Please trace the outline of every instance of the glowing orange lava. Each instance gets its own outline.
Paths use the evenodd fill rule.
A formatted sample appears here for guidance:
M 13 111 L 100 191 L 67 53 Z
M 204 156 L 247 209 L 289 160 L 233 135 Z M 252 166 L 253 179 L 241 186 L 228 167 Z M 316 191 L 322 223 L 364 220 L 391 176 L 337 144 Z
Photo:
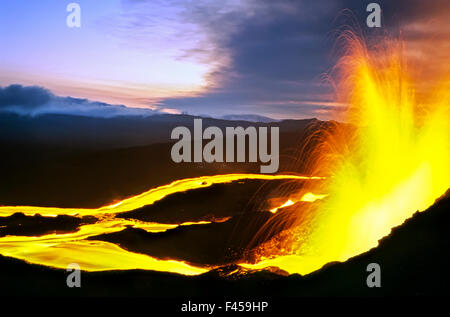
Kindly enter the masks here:
M 250 268 L 262 268 L 268 266 L 277 266 L 291 273 L 307 274 L 332 261 L 343 261 L 377 246 L 378 240 L 390 233 L 390 229 L 401 224 L 418 210 L 422 211 L 428 207 L 449 188 L 450 170 L 449 131 L 450 76 L 446 74 L 437 88 L 426 96 L 416 94 L 421 79 L 410 74 L 407 61 L 403 53 L 404 47 L 401 41 L 385 40 L 377 47 L 368 48 L 353 34 L 349 32 L 342 35 L 346 40 L 347 53 L 341 60 L 334 72 L 338 81 L 336 85 L 339 101 L 349 105 L 343 118 L 353 125 L 354 129 L 338 124 L 326 136 L 318 147 L 316 155 L 310 158 L 316 160 L 314 172 L 328 177 L 326 181 L 311 187 L 310 191 L 327 193 L 327 198 L 296 214 L 288 215 L 297 221 L 295 229 L 290 230 L 291 245 L 290 252 L 282 252 L 288 249 L 281 245 L 275 255 L 273 244 L 279 243 L 280 239 L 267 244 L 267 253 L 262 252 L 258 263 L 241 265 Z
M 134 269 L 141 269 L 172 272 L 187 275 L 194 275 L 206 272 L 211 268 L 193 266 L 181 261 L 169 260 L 160 260 L 147 255 L 131 252 L 109 242 L 89 240 L 87 238 L 98 235 L 121 231 L 128 226 L 139 228 L 152 232 L 159 232 L 174 228 L 178 226 L 198 225 L 210 223 L 205 221 L 176 224 L 170 224 L 150 223 L 132 219 L 114 218 L 115 214 L 132 210 L 151 204 L 171 194 L 210 186 L 216 184 L 248 179 L 275 180 L 289 179 L 298 180 L 319 180 L 321 177 L 310 177 L 295 175 L 236 174 L 205 176 L 180 180 L 150 190 L 141 194 L 104 207 L 88 209 L 22 206 L 6 206 L 0 207 L 0 216 L 8 216 L 19 211 L 28 215 L 42 214 L 47 216 L 66 215 L 82 216 L 89 215 L 99 217 L 99 222 L 83 225 L 74 233 L 58 233 L 39 236 L 6 236 L 0 238 L 0 254 L 17 258 L 33 263 L 66 269 L 68 264 L 73 263 L 79 264 L 82 270 L 93 271 Z M 217 222 L 225 221 L 226 218 L 217 220 Z

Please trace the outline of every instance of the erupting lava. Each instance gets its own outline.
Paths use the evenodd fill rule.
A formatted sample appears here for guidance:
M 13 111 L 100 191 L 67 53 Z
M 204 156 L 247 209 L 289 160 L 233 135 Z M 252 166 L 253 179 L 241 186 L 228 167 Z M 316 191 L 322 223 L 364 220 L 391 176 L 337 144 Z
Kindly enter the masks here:
M 327 194 L 327 198 L 311 205 L 308 211 L 300 210 L 292 215 L 295 225 L 288 230 L 289 252 L 273 251 L 286 249 L 287 240 L 275 239 L 260 248 L 259 263 L 242 265 L 251 268 L 262 268 L 266 266 L 277 266 L 291 273 L 307 274 L 332 261 L 343 261 L 377 246 L 378 240 L 389 234 L 391 228 L 400 225 L 415 212 L 426 209 L 449 188 L 449 131 L 450 76 L 444 77 L 433 93 L 419 94 L 420 78 L 415 80 L 409 71 L 402 41 L 385 40 L 379 47 L 370 49 L 351 32 L 344 33 L 347 52 L 334 71 L 337 76 L 337 92 L 340 100 L 349 105 L 345 112 L 346 120 L 353 125 L 353 129 L 337 124 L 330 132 L 322 132 L 326 135 L 311 159 L 317 159 L 313 173 L 326 176 L 327 180 L 308 190 Z
M 392 228 L 401 224 L 417 210 L 424 210 L 449 188 L 449 129 L 450 77 L 445 77 L 431 94 L 417 94 L 418 82 L 409 73 L 402 42 L 386 40 L 380 47 L 369 50 L 354 34 L 349 32 L 342 35 L 349 42 L 347 53 L 336 67 L 338 100 L 348 105 L 344 117 L 351 125 L 337 124 L 332 128 L 317 133 L 323 140 L 314 148 L 308 166 L 314 166 L 307 174 L 326 177 L 307 177 L 288 175 L 272 175 L 236 174 L 197 177 L 176 181 L 114 204 L 95 209 L 17 206 L 0 207 L 0 216 L 8 216 L 16 212 L 32 215 L 39 213 L 44 216 L 71 215 L 79 216 L 93 215 L 99 218 L 98 223 L 82 225 L 76 233 L 52 234 L 36 237 L 8 236 L 0 238 L 0 253 L 36 263 L 62 268 L 73 262 L 90 271 L 118 269 L 148 269 L 197 275 L 210 269 L 192 266 L 180 261 L 160 260 L 145 255 L 127 251 L 111 243 L 85 239 L 100 234 L 116 232 L 131 226 L 154 232 L 170 229 L 176 226 L 116 218 L 115 214 L 140 208 L 175 193 L 222 183 L 246 179 L 321 179 L 322 181 L 308 183 L 306 188 L 288 195 L 284 204 L 270 210 L 278 235 L 258 246 L 256 262 L 240 264 L 245 267 L 258 269 L 270 266 L 276 266 L 290 273 L 307 274 L 332 261 L 342 261 L 375 247 L 380 239 L 388 234 Z

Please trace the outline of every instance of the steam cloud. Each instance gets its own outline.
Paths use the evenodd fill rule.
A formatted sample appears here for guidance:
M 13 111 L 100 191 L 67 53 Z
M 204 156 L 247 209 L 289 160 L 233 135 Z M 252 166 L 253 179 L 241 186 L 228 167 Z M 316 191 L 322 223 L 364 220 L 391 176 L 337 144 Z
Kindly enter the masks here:
M 33 116 L 45 114 L 60 114 L 77 115 L 95 117 L 103 117 L 105 118 L 119 116 L 146 116 L 161 113 L 155 110 L 136 108 L 130 108 L 123 105 L 116 105 L 100 102 L 91 101 L 87 99 L 68 97 L 63 97 L 57 96 L 47 89 L 37 86 L 23 86 L 18 84 L 14 84 L 6 87 L 0 87 L 0 112 L 10 112 L 22 115 L 28 115 Z

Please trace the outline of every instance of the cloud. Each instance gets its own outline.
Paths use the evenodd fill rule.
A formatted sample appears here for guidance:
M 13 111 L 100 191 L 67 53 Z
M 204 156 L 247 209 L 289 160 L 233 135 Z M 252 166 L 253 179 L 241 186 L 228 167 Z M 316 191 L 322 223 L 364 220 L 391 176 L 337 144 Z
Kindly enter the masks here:
M 400 29 L 408 46 L 412 52 L 420 51 L 422 57 L 420 65 L 429 68 L 441 68 L 448 60 L 449 52 L 447 19 L 450 7 L 448 1 L 438 0 L 432 3 L 419 0 L 379 1 L 383 12 L 383 29 L 369 29 L 365 25 L 367 15 L 366 8 L 371 1 L 338 0 L 328 1 L 251 0 L 247 2 L 245 12 L 231 11 L 220 14 L 201 3 L 191 9 L 190 18 L 209 31 L 209 39 L 214 42 L 215 50 L 228 57 L 228 63 L 209 75 L 209 79 L 214 85 L 204 93 L 194 96 L 167 98 L 160 103 L 166 106 L 194 114 L 203 113 L 217 114 L 236 113 L 256 113 L 278 118 L 285 117 L 318 117 L 324 119 L 332 118 L 334 111 L 340 112 L 342 108 L 331 107 L 327 105 L 334 100 L 334 93 L 330 85 L 322 79 L 335 63 L 338 57 L 335 45 L 337 36 L 343 27 L 351 27 L 362 32 L 368 38 L 389 34 L 398 35 Z M 447 41 L 438 41 L 436 36 L 439 31 L 447 30 L 445 36 Z M 434 27 L 428 31 L 423 25 L 434 20 Z M 427 47 L 440 47 L 438 51 L 425 53 Z M 436 60 L 430 60 L 429 56 L 435 56 Z M 419 27 L 414 30 L 413 26 L 418 23 Z
M 332 54 L 337 33 L 343 25 L 356 23 L 367 36 L 393 34 L 400 30 L 407 44 L 407 53 L 413 56 L 414 70 L 424 69 L 423 82 L 430 83 L 443 68 L 450 68 L 450 29 L 447 24 L 450 8 L 448 0 L 425 1 L 421 0 L 379 0 L 383 13 L 383 26 L 381 30 L 368 29 L 364 24 L 367 16 L 366 7 L 372 0 L 331 0 L 327 1 L 291 0 L 201 0 L 195 1 L 173 0 L 121 0 L 121 10 L 118 18 L 106 17 L 98 23 L 109 35 L 119 38 L 121 45 L 130 49 L 141 48 L 145 53 L 145 58 L 155 60 L 160 55 L 170 55 L 172 63 L 140 73 L 145 82 L 153 73 L 159 76 L 155 81 L 167 78 L 179 81 L 184 85 L 207 74 L 205 80 L 198 81 L 195 90 L 164 88 L 162 94 L 146 88 L 139 91 L 139 104 L 147 103 L 147 94 L 152 96 L 151 103 L 161 109 L 175 109 L 186 113 L 216 116 L 253 113 L 278 118 L 306 117 L 331 118 L 341 108 L 330 105 L 334 98 L 332 88 L 321 78 L 335 63 L 337 56 Z M 1 90 L 0 108 L 35 114 L 47 111 L 90 115 L 109 116 L 149 111 L 93 102 L 85 99 L 57 97 L 47 90 L 37 87 L 10 87 Z M 126 68 L 147 69 L 139 63 L 123 58 Z M 130 99 L 119 98 L 115 95 L 102 92 L 121 103 L 131 104 Z M 208 66 L 199 71 L 189 75 L 191 65 Z M 85 88 L 80 94 L 89 95 Z M 184 61 L 187 68 L 179 67 Z M 100 100 L 113 102 L 112 98 Z M 116 65 L 111 65 L 111 69 L 116 69 Z M 115 93 L 119 90 L 114 86 Z
M 260 0 L 258 1 L 247 1 L 247 10 L 239 12 L 232 11 L 211 15 L 211 7 L 198 5 L 190 11 L 191 18 L 204 28 L 209 30 L 209 38 L 213 41 L 216 51 L 228 57 L 228 63 L 209 75 L 209 82 L 214 83 L 207 92 L 192 97 L 168 98 L 160 102 L 165 106 L 196 114 L 205 113 L 220 115 L 230 113 L 257 113 L 274 117 L 309 116 L 317 116 L 313 107 L 301 103 L 306 100 L 330 102 L 331 89 L 320 77 L 334 64 L 330 53 L 334 42 L 329 37 L 334 20 L 340 9 L 334 2 L 278 1 Z
M 159 111 L 149 109 L 137 108 L 130 108 L 123 105 L 112 105 L 107 103 L 91 101 L 87 99 L 83 99 L 70 97 L 64 97 L 56 96 L 48 90 L 44 88 L 36 86 L 24 86 L 17 84 L 4 87 L 0 87 L 0 112 L 11 112 L 23 115 L 30 115 L 32 116 L 46 114 L 60 114 L 77 115 L 95 117 L 103 117 L 105 118 L 119 116 L 147 116 L 159 113 Z
M 6 109 L 4 108 L 19 106 L 28 109 L 37 108 L 48 103 L 54 97 L 51 92 L 43 88 L 35 86 L 30 86 L 26 87 L 19 85 L 15 84 L 4 88 L 0 87 L 0 109 Z

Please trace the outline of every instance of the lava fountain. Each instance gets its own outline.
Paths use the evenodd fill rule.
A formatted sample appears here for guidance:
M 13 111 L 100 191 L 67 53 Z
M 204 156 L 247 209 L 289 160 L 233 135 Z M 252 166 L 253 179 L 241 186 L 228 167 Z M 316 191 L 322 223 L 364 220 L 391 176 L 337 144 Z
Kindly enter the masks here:
M 260 268 L 267 266 L 277 266 L 291 273 L 307 274 L 332 261 L 343 261 L 377 246 L 378 240 L 389 234 L 392 228 L 401 224 L 414 213 L 426 209 L 449 188 L 449 136 L 450 75 L 438 80 L 432 92 L 418 93 L 422 87 L 419 77 L 413 76 L 408 64 L 405 44 L 399 40 L 384 39 L 382 43 L 370 48 L 352 32 L 344 32 L 341 37 L 344 41 L 345 54 L 331 73 L 337 91 L 338 101 L 348 105 L 342 116 L 349 125 L 337 124 L 326 132 L 321 130 L 322 139 L 311 159 L 315 159 L 313 175 L 325 175 L 327 180 L 307 190 L 316 193 L 326 193 L 327 197 L 308 207 L 302 206 L 285 216 L 291 219 L 294 226 L 282 232 L 280 236 L 259 248 L 259 261 L 255 264 L 242 264 L 247 267 Z

